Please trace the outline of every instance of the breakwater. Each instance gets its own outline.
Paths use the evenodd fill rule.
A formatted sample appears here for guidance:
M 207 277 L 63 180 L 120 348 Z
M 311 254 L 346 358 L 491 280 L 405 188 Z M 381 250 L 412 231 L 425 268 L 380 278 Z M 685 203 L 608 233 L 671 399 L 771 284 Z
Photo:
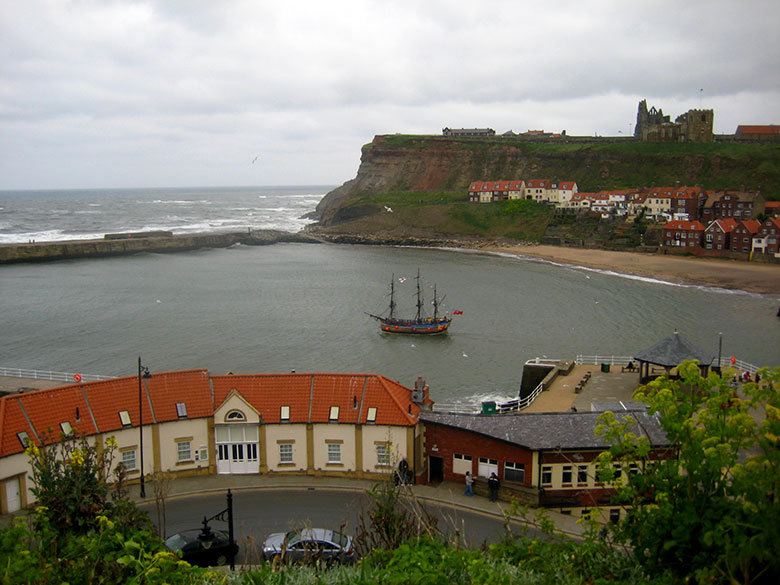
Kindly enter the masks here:
M 145 237 L 142 232 L 122 239 L 84 240 L 77 240 L 13 244 L 0 245 L 0 264 L 43 262 L 94 257 L 111 257 L 143 253 L 169 253 L 208 248 L 224 248 L 235 244 L 254 245 L 267 245 L 282 242 L 316 243 L 322 241 L 309 235 L 273 230 L 253 230 L 245 232 L 214 233 Z

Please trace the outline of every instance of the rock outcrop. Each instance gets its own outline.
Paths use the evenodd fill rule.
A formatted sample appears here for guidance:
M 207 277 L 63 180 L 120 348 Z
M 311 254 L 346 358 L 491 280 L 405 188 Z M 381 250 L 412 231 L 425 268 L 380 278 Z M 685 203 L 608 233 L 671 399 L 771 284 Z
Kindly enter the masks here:
M 468 185 L 474 180 L 525 179 L 575 180 L 582 191 L 682 183 L 690 185 L 700 184 L 709 189 L 730 188 L 743 184 L 767 193 L 780 188 L 780 168 L 774 164 L 779 147 L 767 147 L 761 150 L 754 146 L 719 144 L 671 144 L 657 145 L 634 142 L 630 139 L 571 137 L 544 142 L 503 139 L 461 139 L 439 136 L 379 135 L 362 148 L 361 161 L 356 177 L 325 195 L 312 216 L 326 227 L 381 213 L 381 207 L 356 201 L 361 195 L 429 191 L 462 191 L 466 201 Z

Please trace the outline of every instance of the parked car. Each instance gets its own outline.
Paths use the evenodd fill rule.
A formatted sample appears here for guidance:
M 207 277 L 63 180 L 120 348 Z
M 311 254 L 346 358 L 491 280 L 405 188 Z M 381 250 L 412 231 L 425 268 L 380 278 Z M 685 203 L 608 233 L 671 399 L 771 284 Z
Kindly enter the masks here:
M 229 563 L 232 555 L 237 555 L 239 547 L 236 542 L 231 542 L 228 533 L 222 530 L 209 530 L 196 529 L 186 530 L 172 535 L 165 540 L 165 547 L 172 551 L 181 551 L 182 560 L 194 565 L 204 567 L 225 565 Z
M 334 563 L 352 563 L 355 559 L 355 555 L 352 538 L 337 531 L 319 528 L 308 528 L 304 529 L 270 534 L 265 541 L 263 547 L 263 554 L 265 559 L 278 562 L 283 561 L 297 563 L 307 563 L 322 561 L 329 564 Z

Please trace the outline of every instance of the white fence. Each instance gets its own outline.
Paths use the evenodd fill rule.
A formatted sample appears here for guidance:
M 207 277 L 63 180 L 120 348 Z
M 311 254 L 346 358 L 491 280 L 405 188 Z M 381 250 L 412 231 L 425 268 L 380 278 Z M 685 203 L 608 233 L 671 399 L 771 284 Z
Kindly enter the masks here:
M 11 377 L 29 379 L 35 379 L 56 381 L 60 381 L 68 383 L 76 383 L 76 377 L 80 377 L 80 381 L 88 382 L 91 381 L 105 380 L 115 378 L 112 376 L 106 376 L 86 374 L 33 370 L 27 369 L 0 367 L 0 377 Z
M 577 355 L 575 362 L 579 365 L 588 364 L 598 365 L 604 363 L 612 365 L 623 365 L 627 364 L 631 361 L 635 361 L 635 358 L 628 356 L 600 355 L 586 356 L 588 355 Z M 739 359 L 735 359 L 735 361 L 732 365 L 731 357 L 720 357 L 720 368 L 733 367 L 739 372 L 748 371 L 753 375 L 760 367 Z M 718 366 L 718 359 L 714 358 L 712 366 Z
M 605 363 L 612 365 L 625 365 L 634 360 L 634 358 L 630 356 L 600 355 L 594 355 L 590 356 L 586 355 L 577 355 L 575 362 L 578 365 L 590 364 L 597 365 Z

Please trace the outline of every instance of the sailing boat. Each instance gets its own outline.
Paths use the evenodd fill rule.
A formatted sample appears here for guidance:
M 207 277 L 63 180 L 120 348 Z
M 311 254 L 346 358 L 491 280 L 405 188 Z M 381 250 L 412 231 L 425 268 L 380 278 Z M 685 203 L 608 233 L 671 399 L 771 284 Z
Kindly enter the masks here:
M 396 318 L 395 313 L 396 306 L 394 285 L 396 280 L 393 274 L 390 286 L 390 294 L 389 315 L 384 317 L 368 313 L 372 317 L 378 320 L 382 331 L 390 333 L 419 334 L 438 334 L 446 332 L 452 320 L 450 316 L 439 316 L 439 305 L 442 299 L 438 298 L 435 285 L 434 286 L 434 297 L 432 302 L 434 309 L 433 317 L 426 317 L 423 313 L 423 298 L 420 283 L 420 274 L 418 269 L 416 280 L 417 311 L 415 317 L 411 319 Z

